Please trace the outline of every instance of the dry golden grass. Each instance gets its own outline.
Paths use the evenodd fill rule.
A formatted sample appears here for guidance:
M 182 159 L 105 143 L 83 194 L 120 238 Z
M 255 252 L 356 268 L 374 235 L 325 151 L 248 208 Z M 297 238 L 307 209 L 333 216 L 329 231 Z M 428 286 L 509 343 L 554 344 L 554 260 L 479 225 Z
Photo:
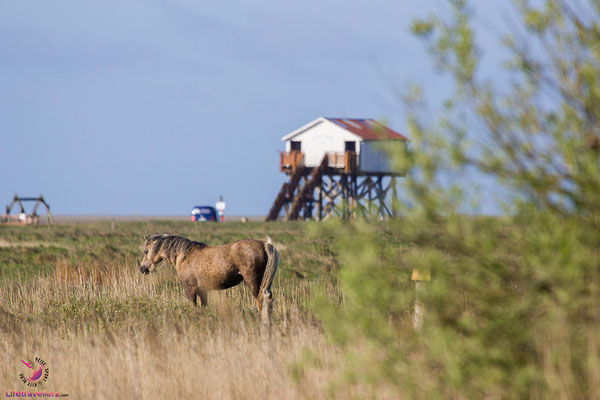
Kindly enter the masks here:
M 316 398 L 324 396 L 328 383 L 335 379 L 335 368 L 331 368 L 340 358 L 337 350 L 327 345 L 320 325 L 308 308 L 312 292 L 322 290 L 338 302 L 342 298 L 334 284 L 321 284 L 298 281 L 291 283 L 276 278 L 274 286 L 274 306 L 272 336 L 261 331 L 260 318 L 255 312 L 253 302 L 245 286 L 209 294 L 209 308 L 194 308 L 187 303 L 170 267 L 164 264 L 155 274 L 144 276 L 138 272 L 133 259 L 124 261 L 110 260 L 83 265 L 68 259 L 58 259 L 53 274 L 26 281 L 0 281 L 0 351 L 4 356 L 0 376 L 1 387 L 5 390 L 27 390 L 17 376 L 24 370 L 20 361 L 40 357 L 47 362 L 51 372 L 42 389 L 69 393 L 72 398 L 171 398 L 175 397 L 253 399 L 278 398 Z M 307 372 L 297 367 L 302 356 L 311 352 L 319 354 L 321 361 Z

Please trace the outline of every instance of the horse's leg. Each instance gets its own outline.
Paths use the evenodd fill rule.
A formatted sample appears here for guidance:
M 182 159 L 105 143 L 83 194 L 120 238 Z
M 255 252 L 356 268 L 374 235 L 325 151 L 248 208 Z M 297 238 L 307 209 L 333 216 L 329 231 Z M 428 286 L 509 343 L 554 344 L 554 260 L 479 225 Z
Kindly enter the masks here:
M 197 305 L 197 301 L 196 294 L 197 293 L 196 288 L 189 285 L 184 285 L 184 292 L 186 296 L 193 304 L 195 306 Z
M 249 288 L 251 293 L 255 300 L 257 308 L 260 312 L 261 309 L 261 305 L 258 299 L 260 286 L 260 277 L 256 276 L 258 275 L 255 270 L 248 268 L 240 272 Z
M 207 305 L 207 291 L 197 290 L 196 293 L 200 299 L 201 307 L 206 307 Z
M 193 304 L 195 307 L 197 304 L 197 300 L 196 296 L 197 292 L 197 283 L 195 278 L 190 277 L 190 278 L 185 279 L 183 282 L 184 292 L 186 296 Z

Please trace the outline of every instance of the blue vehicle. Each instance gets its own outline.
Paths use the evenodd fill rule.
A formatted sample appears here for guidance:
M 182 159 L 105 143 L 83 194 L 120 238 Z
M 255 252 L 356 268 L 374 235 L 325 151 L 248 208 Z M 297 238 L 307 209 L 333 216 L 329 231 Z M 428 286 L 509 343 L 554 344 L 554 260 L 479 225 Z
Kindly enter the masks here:
M 211 206 L 195 206 L 191 212 L 191 218 L 190 216 L 191 221 L 200 221 L 202 222 L 211 221 L 218 222 L 217 212 L 215 208 Z

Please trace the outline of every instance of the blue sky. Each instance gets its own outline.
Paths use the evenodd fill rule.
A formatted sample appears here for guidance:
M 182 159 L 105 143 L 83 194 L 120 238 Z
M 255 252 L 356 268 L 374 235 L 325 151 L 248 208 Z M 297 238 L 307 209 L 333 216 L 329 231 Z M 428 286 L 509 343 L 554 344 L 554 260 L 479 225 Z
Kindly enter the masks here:
M 9 203 L 14 193 L 26 196 L 43 194 L 56 214 L 187 214 L 195 204 L 213 204 L 221 193 L 228 206 L 226 214 L 265 215 L 285 177 L 278 171 L 278 151 L 284 149 L 280 137 L 319 116 L 385 118 L 393 129 L 403 132 L 404 124 L 398 90 L 409 80 L 422 84 L 432 100 L 449 94 L 448 81 L 436 74 L 422 44 L 408 32 L 411 19 L 429 14 L 444 3 L 438 0 L 408 1 L 237 1 L 225 2 L 113 0 L 95 1 L 0 1 L 0 165 L 3 175 L 0 186 L 0 206 Z M 480 2 L 479 15 L 497 16 L 498 2 Z M 484 44 L 498 45 L 484 33 Z

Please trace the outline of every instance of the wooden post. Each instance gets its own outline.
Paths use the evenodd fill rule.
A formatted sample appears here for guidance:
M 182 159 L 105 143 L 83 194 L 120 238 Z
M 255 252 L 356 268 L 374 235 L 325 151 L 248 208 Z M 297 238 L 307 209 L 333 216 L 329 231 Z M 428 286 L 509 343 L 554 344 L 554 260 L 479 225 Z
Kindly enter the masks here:
M 423 317 L 425 309 L 423 304 L 419 301 L 419 292 L 421 289 L 422 281 L 415 281 L 415 301 L 414 306 L 413 325 L 414 329 L 418 332 L 421 328 L 423 323 Z
M 271 333 L 271 319 L 273 299 L 272 298 L 272 294 L 269 290 L 265 289 L 263 291 L 261 310 L 261 316 L 264 333 L 265 331 L 270 339 Z
M 423 319 L 425 311 L 425 307 L 423 303 L 419 300 L 419 294 L 423 289 L 423 285 L 425 281 L 431 281 L 431 272 L 429 269 L 425 270 L 419 269 L 413 269 L 411 275 L 411 280 L 415 282 L 415 301 L 414 305 L 413 326 L 416 331 L 419 331 L 422 327 L 423 323 Z

